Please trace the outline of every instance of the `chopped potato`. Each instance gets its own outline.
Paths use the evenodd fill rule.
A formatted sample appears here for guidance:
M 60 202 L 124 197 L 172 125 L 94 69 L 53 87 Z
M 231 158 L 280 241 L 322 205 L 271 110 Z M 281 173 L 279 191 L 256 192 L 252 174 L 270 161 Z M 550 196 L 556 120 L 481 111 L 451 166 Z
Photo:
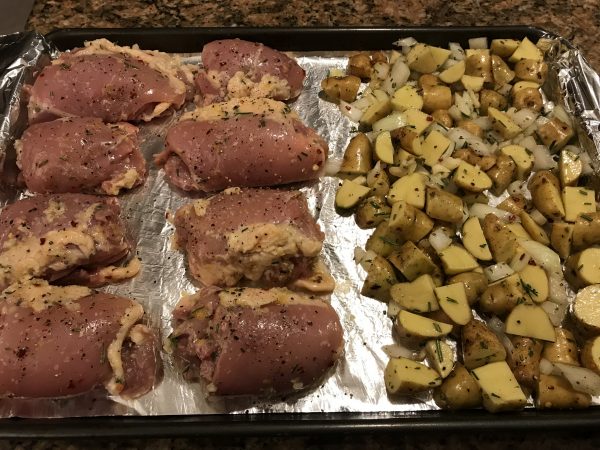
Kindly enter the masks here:
M 536 132 L 542 143 L 548 147 L 551 152 L 555 152 L 563 148 L 571 139 L 574 135 L 574 130 L 570 125 L 563 122 L 558 117 L 554 117 L 549 121 L 537 128 Z
M 538 383 L 536 406 L 541 409 L 568 409 L 585 408 L 590 407 L 591 399 L 589 394 L 582 393 L 574 390 L 569 382 L 565 378 L 553 375 L 540 374 L 539 385 Z
M 580 158 L 580 156 L 568 150 L 562 150 L 559 162 L 559 169 L 560 179 L 562 186 L 573 186 L 577 184 L 577 181 L 581 175 L 583 168 L 583 164 Z
M 556 338 L 554 342 L 545 342 L 542 357 L 553 363 L 561 363 L 579 366 L 579 353 L 574 335 L 567 328 L 555 328 L 555 336 Z
M 581 354 L 581 358 L 583 366 L 593 371 L 598 374 L 600 374 L 600 336 L 596 336 L 596 337 L 589 339 L 583 346 Z
M 426 184 L 426 175 L 419 173 L 413 173 L 413 174 L 403 177 L 394 182 L 387 197 L 389 203 L 392 204 L 399 201 L 404 201 L 410 205 L 420 209 L 424 208 L 425 204 Z
M 384 374 L 384 378 L 387 391 L 390 394 L 407 394 L 425 391 L 429 389 L 440 385 L 442 381 L 441 377 L 436 371 L 421 363 L 402 357 L 400 358 L 391 358 L 386 367 Z
M 463 217 L 463 203 L 460 197 L 437 188 L 427 187 L 426 192 L 426 212 L 429 217 L 451 223 L 458 223 L 462 221 Z
M 391 101 L 393 109 L 397 111 L 404 111 L 408 109 L 415 109 L 419 110 L 423 108 L 423 98 L 418 92 L 415 88 L 409 85 L 406 85 L 398 89 L 397 89 L 392 97 Z
M 478 217 L 471 217 L 463 224 L 462 233 L 462 241 L 465 248 L 476 258 L 483 261 L 488 261 L 492 260 L 492 255 L 485 237 L 480 223 Z
M 537 61 L 543 61 L 544 56 L 542 51 L 537 47 L 526 37 L 525 37 L 511 56 L 510 55 L 509 61 L 515 63 L 521 60 L 525 59 Z
M 504 316 L 515 308 L 518 304 L 532 303 L 523 286 L 520 278 L 518 274 L 514 274 L 490 284 L 480 298 L 479 303 L 482 311 L 500 316 Z
M 568 222 L 574 222 L 583 214 L 593 213 L 596 211 L 595 192 L 594 190 L 588 189 L 581 187 L 573 187 L 565 186 L 562 191 L 562 198 L 565 211 L 564 219 Z
M 492 180 L 487 174 L 478 167 L 470 164 L 464 161 L 462 161 L 455 171 L 453 179 L 458 186 L 467 191 L 474 192 L 480 192 L 492 188 Z
M 455 324 L 462 325 L 466 325 L 473 317 L 467 298 L 465 289 L 463 283 L 456 283 L 435 288 L 435 294 L 441 308 Z
M 422 155 L 426 165 L 431 167 L 440 162 L 440 157 L 444 154 L 451 144 L 451 141 L 439 132 L 434 130 L 427 136 L 421 146 Z
M 398 282 L 392 267 L 386 259 L 378 255 L 373 260 L 361 290 L 361 294 L 370 297 L 386 302 L 389 301 L 390 296 L 389 292 L 391 287 Z
M 441 72 L 438 78 L 445 83 L 450 84 L 457 82 L 461 79 L 465 72 L 465 61 L 460 61 Z
M 532 301 L 536 303 L 542 303 L 548 299 L 549 293 L 549 282 L 548 277 L 544 269 L 538 266 L 528 265 L 519 271 L 519 275 L 521 280 L 521 284 L 524 290 Z
M 535 173 L 528 182 L 528 186 L 531 193 L 533 202 L 537 210 L 541 212 L 543 215 L 552 220 L 559 220 L 565 216 L 565 209 L 563 204 L 559 182 L 555 175 L 546 170 L 542 170 Z
M 479 266 L 479 265 L 473 256 L 465 249 L 455 244 L 453 244 L 440 252 L 438 253 L 443 266 L 444 272 L 448 275 L 453 275 L 474 270 Z
M 413 312 L 422 313 L 434 311 L 439 309 L 439 305 L 434 290 L 436 286 L 430 274 L 425 274 L 418 277 L 411 282 L 399 283 L 391 287 L 390 291 L 391 299 L 405 309 Z
M 506 350 L 495 333 L 483 322 L 473 319 L 461 329 L 461 339 L 464 365 L 468 369 L 473 369 L 495 361 L 504 361 L 506 358 Z
M 407 280 L 412 281 L 424 274 L 434 274 L 438 269 L 437 267 L 426 254 L 413 243 L 409 241 L 404 243 L 399 250 L 391 254 L 389 257 L 390 262 L 398 269 Z
M 519 145 L 509 145 L 502 148 L 501 152 L 511 157 L 515 163 L 517 167 L 517 178 L 522 179 L 526 179 L 530 172 L 533 165 L 534 160 L 532 155 L 523 147 Z
M 433 320 L 404 310 L 401 310 L 397 317 L 396 325 L 409 335 L 421 338 L 438 338 L 448 335 L 452 330 L 452 326 L 453 325 Z
M 453 370 L 455 362 L 455 356 L 452 347 L 446 342 L 440 339 L 435 339 L 427 341 L 425 348 L 429 360 L 434 368 L 440 375 L 442 379 L 446 378 Z
M 496 412 L 522 409 L 527 404 L 527 400 L 523 392 L 508 365 L 505 361 L 497 361 L 475 369 L 472 372 L 483 393 L 483 404 L 484 408 L 491 412 Z
M 368 196 L 371 190 L 371 188 L 360 185 L 349 180 L 344 180 L 341 186 L 336 193 L 335 203 L 337 208 L 348 209 L 355 206 Z
M 372 168 L 372 147 L 370 141 L 364 133 L 359 133 L 351 139 L 344 153 L 342 164 L 338 173 L 345 175 L 366 175 Z
M 553 326 L 544 309 L 538 306 L 523 303 L 517 305 L 509 314 L 506 321 L 506 332 L 513 335 L 529 337 L 553 342 L 556 338 Z
M 482 400 L 481 390 L 475 379 L 467 369 L 461 364 L 457 362 L 451 374 L 443 381 L 441 385 L 434 390 L 434 399 L 437 405 L 445 409 L 455 410 L 475 408 L 481 406 Z

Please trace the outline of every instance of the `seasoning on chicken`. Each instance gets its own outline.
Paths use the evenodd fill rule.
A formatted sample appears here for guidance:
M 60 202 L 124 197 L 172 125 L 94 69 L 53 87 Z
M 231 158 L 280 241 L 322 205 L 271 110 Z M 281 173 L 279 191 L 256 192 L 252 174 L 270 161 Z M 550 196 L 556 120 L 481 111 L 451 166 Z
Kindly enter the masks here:
M 180 208 L 175 215 L 174 222 L 176 229 L 174 240 L 176 246 L 186 251 L 191 275 L 207 286 L 234 286 L 243 278 L 268 284 L 282 286 L 308 273 L 314 261 L 321 251 L 324 235 L 310 214 L 304 196 L 299 191 L 287 191 L 248 189 L 230 189 L 207 199 L 199 199 Z
M 52 120 L 61 117 L 96 117 L 108 122 L 137 120 L 148 121 L 163 114 L 167 111 L 180 108 L 190 95 L 190 85 L 193 81 L 193 76 L 190 70 L 176 58 L 161 52 L 140 50 L 137 46 L 129 47 L 117 46 L 104 38 L 86 43 L 85 47 L 63 54 L 40 72 L 33 85 L 28 87 L 30 98 L 28 108 L 29 122 L 34 123 Z
M 34 192 L 49 193 L 91 193 L 117 195 L 121 189 L 128 189 L 143 183 L 146 172 L 146 165 L 139 147 L 137 135 L 138 130 L 135 126 L 122 122 L 114 125 L 106 124 L 99 118 L 65 118 L 30 126 L 15 145 L 17 150 L 17 161 L 27 187 Z
M 208 392 L 218 395 L 241 395 L 286 394 L 304 389 L 319 382 L 340 357 L 343 351 L 343 332 L 337 313 L 327 302 L 280 288 L 265 290 L 250 288 L 233 288 L 220 291 L 214 288 L 206 288 L 191 296 L 183 297 L 174 312 L 174 331 L 170 337 L 171 348 L 183 363 L 185 377 L 191 380 L 204 379 L 208 384 Z
M 106 198 L 82 194 L 57 194 L 53 195 L 40 195 L 18 201 L 5 207 L 0 213 L 0 290 L 26 277 L 34 277 L 52 280 L 62 279 L 97 286 L 135 276 L 139 269 L 139 262 L 136 257 L 125 267 L 109 266 L 125 259 L 133 250 L 134 246 L 127 235 L 125 227 L 119 216 L 120 210 L 119 204 L 115 198 Z
M 328 149 L 326 142 L 312 129 L 304 125 L 295 113 L 284 103 L 268 99 L 241 98 L 215 104 L 184 114 L 178 123 L 171 127 L 167 134 L 165 150 L 155 157 L 156 165 L 164 166 L 166 176 L 170 183 L 186 191 L 199 191 L 212 192 L 235 186 L 250 187 L 278 185 L 315 179 L 319 177 L 327 157 Z
M 104 293 L 96 293 L 83 286 L 52 287 L 45 280 L 29 279 L 11 285 L 0 294 L 0 397 L 51 398 L 76 395 L 104 386 L 110 394 L 130 398 L 137 398 L 148 392 L 159 383 L 162 377 L 162 367 L 157 336 L 151 329 L 140 323 L 144 315 L 143 307 L 133 300 Z
M 288 100 L 297 97 L 302 90 L 305 72 L 294 60 L 283 53 L 261 44 L 237 39 L 228 39 L 210 42 L 203 47 L 202 56 L 203 69 L 200 70 L 196 78 L 196 85 L 201 95 L 203 104 L 208 104 L 233 98 L 242 97 L 264 97 L 279 100 Z

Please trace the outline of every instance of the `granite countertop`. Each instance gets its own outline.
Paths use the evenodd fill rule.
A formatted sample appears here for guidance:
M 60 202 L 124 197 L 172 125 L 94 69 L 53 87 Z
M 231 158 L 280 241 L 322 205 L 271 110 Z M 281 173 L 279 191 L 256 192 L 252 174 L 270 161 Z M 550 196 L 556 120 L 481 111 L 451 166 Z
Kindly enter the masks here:
M 600 53 L 595 49 L 600 42 L 600 8 L 598 0 L 576 0 L 567 2 L 558 0 L 495 0 L 405 0 L 401 1 L 385 0 L 302 0 L 298 1 L 280 0 L 223 0 L 212 2 L 196 0 L 116 0 L 112 1 L 96 0 L 37 0 L 26 27 L 45 33 L 57 28 L 76 27 L 151 27 L 224 26 L 408 26 L 458 25 L 462 26 L 515 25 L 519 24 L 537 26 L 567 38 L 581 48 L 596 70 L 600 72 Z
M 27 23 L 27 28 L 46 33 L 58 28 L 77 27 L 159 27 L 218 26 L 357 26 L 514 25 L 519 24 L 537 26 L 564 36 L 581 48 L 596 70 L 600 70 L 600 53 L 594 47 L 600 43 L 600 0 L 578 0 L 567 2 L 555 0 L 542 1 L 506 0 L 459 0 L 455 1 L 437 0 L 361 0 L 299 1 L 277 0 L 225 0 L 210 2 L 187 0 L 46 0 L 37 0 Z M 509 447 L 526 449 L 542 446 L 548 450 L 572 447 L 583 449 L 600 448 L 600 433 L 553 433 L 550 429 L 548 433 L 512 434 L 494 432 L 444 435 L 409 434 L 401 436 L 380 435 L 374 436 L 330 436 L 318 438 L 266 438 L 170 439 L 107 441 L 0 441 L 0 450 L 17 448 L 41 450 L 59 448 L 79 449 L 148 448 L 154 449 L 223 448 L 284 448 L 288 450 L 320 448 L 350 449 L 409 448 L 428 449 L 505 448 Z

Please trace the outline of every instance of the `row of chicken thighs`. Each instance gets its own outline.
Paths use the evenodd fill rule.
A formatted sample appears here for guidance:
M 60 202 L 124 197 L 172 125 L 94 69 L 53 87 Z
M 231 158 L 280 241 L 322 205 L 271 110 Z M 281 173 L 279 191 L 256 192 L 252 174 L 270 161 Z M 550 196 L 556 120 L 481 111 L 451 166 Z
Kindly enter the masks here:
M 187 379 L 205 381 L 209 393 L 220 395 L 255 395 L 296 392 L 320 381 L 341 355 L 344 340 L 338 316 L 329 303 L 317 295 L 331 293 L 335 283 L 319 259 L 324 237 L 300 191 L 271 189 L 265 187 L 318 179 L 327 157 L 327 143 L 284 103 L 300 95 L 305 72 L 293 59 L 264 45 L 238 40 L 223 40 L 206 44 L 202 53 L 203 68 L 196 70 L 163 53 L 117 46 L 106 40 L 98 40 L 60 56 L 39 73 L 34 83 L 27 87 L 29 126 L 15 145 L 21 182 L 37 195 L 15 202 L 0 211 L 0 397 L 51 398 L 81 394 L 102 386 L 111 394 L 135 399 L 159 384 L 163 374 L 158 334 L 148 325 L 142 306 L 135 301 L 91 289 L 133 277 L 141 270 L 115 195 L 144 183 L 147 171 L 135 124 L 170 115 L 193 98 L 197 108 L 180 116 L 167 132 L 164 150 L 153 157 L 172 186 L 185 192 L 222 192 L 189 203 L 174 213 L 175 245 L 186 253 L 190 275 L 203 286 L 197 293 L 182 298 L 173 314 L 173 332 L 166 341 L 166 349 L 174 353 Z

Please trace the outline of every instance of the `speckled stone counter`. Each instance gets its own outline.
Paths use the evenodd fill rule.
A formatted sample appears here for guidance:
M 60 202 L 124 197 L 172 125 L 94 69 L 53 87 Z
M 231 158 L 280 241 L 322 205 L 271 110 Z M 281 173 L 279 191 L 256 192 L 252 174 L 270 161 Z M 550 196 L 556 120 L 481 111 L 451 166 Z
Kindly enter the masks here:
M 568 38 L 581 48 L 596 70 L 600 70 L 600 53 L 596 47 L 600 42 L 600 0 L 578 0 L 574 1 L 472 0 L 447 1 L 443 0 L 346 0 L 314 1 L 264 0 L 260 1 L 242 0 L 201 1 L 185 0 L 115 0 L 37 0 L 26 27 L 45 33 L 58 28 L 75 27 L 159 27 L 216 26 L 372 26 L 496 25 L 521 24 L 541 27 Z M 60 448 L 79 449 L 181 449 L 198 448 L 217 449 L 260 448 L 293 450 L 300 449 L 379 449 L 388 448 L 433 450 L 442 449 L 520 449 L 543 448 L 547 450 L 574 448 L 580 450 L 600 448 L 600 433 L 556 433 L 549 430 L 543 433 L 520 433 L 514 434 L 497 432 L 442 435 L 409 434 L 405 435 L 339 436 L 292 438 L 229 438 L 177 439 L 86 441 L 0 441 L 0 450 L 17 449 L 43 450 Z
M 239 26 L 387 26 L 480 25 L 496 25 L 521 24 L 541 27 L 570 39 L 583 50 L 596 69 L 600 71 L 600 52 L 596 49 L 600 42 L 600 0 L 579 0 L 571 1 L 549 0 L 545 1 L 505 0 L 459 0 L 455 1 L 439 0 L 302 0 L 298 1 L 280 0 L 222 0 L 218 1 L 182 0 L 117 0 L 113 1 L 95 0 L 37 0 L 27 25 L 29 29 L 47 32 L 57 28 L 74 27 L 134 27 Z

